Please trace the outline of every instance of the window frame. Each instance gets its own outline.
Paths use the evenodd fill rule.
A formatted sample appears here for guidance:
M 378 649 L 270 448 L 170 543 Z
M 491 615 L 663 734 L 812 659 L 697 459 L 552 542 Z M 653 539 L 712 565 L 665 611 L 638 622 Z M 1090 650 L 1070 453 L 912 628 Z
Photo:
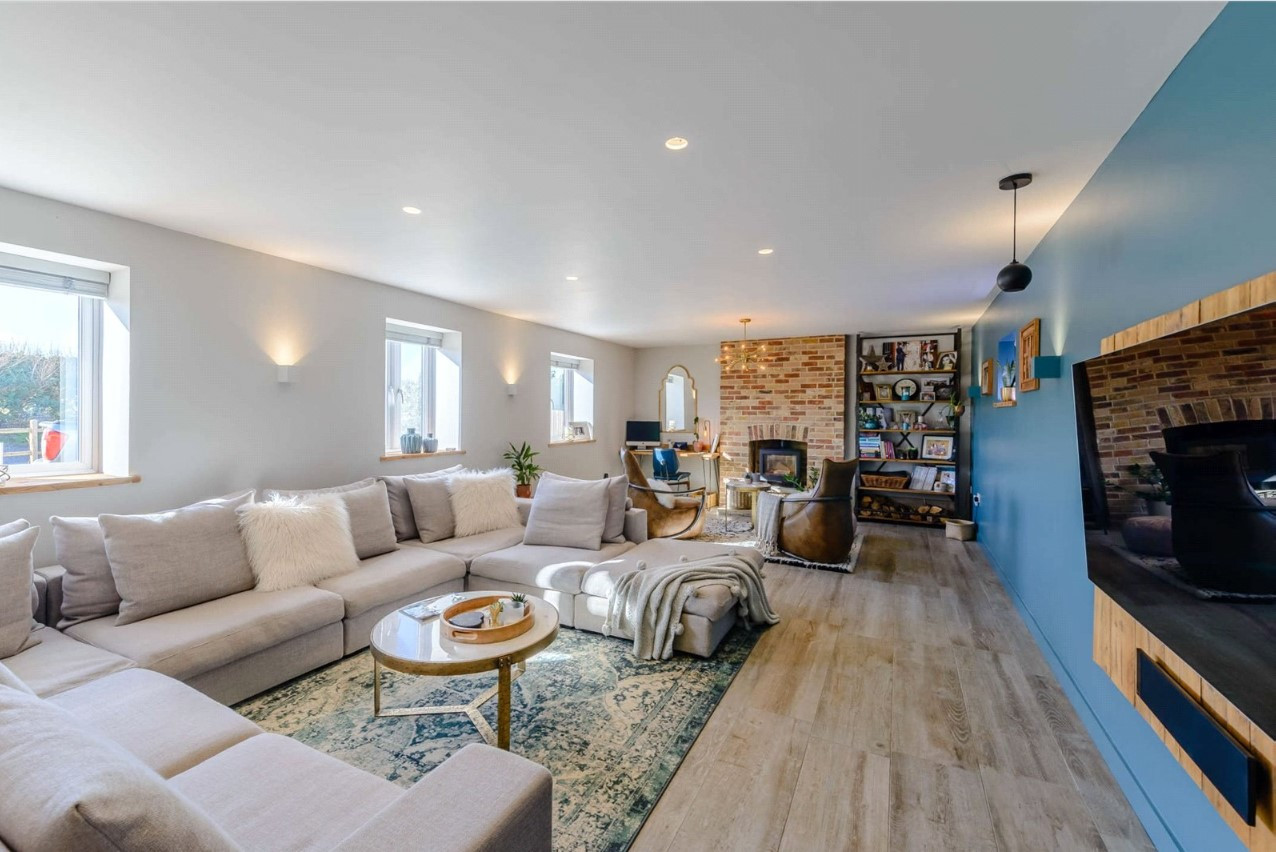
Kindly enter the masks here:
M 422 437 L 437 433 L 436 367 L 439 347 L 423 339 L 419 342 L 396 340 L 386 338 L 386 377 L 385 446 L 387 453 L 402 452 L 399 437 L 404 432 L 403 421 L 404 410 L 403 403 L 402 346 L 418 346 L 422 348 L 421 369 Z
M 101 473 L 102 445 L 101 417 L 102 401 L 103 319 L 104 299 L 71 292 L 77 300 L 78 372 L 78 411 L 76 421 L 76 439 L 79 456 L 74 461 L 10 463 L 7 470 L 13 480 Z M 22 284 L 7 282 L 0 274 L 0 289 L 8 287 L 23 289 Z M 42 437 L 37 434 L 37 442 L 42 444 Z M 44 292 L 57 292 L 46 288 Z
M 592 434 L 594 424 L 594 407 L 591 393 L 589 417 L 585 418 L 577 418 L 576 403 L 576 381 L 581 380 L 587 382 L 592 387 L 594 383 L 593 373 L 595 361 L 586 357 L 569 355 L 557 352 L 551 352 L 549 361 L 550 373 L 550 391 L 549 395 L 550 431 L 549 444 L 554 445 L 578 443 L 586 443 L 594 439 L 575 439 L 566 435 L 567 430 L 572 422 L 588 422 Z M 554 407 L 555 380 L 554 375 L 555 370 L 561 371 L 563 406 L 563 416 L 562 433 L 554 434 L 554 417 L 557 410 Z

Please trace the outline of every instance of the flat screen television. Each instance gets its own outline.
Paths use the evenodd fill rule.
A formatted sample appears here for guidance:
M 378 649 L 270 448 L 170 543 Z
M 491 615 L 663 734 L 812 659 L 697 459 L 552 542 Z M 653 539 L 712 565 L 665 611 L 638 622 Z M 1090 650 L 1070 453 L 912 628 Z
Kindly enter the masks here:
M 626 443 L 659 444 L 661 439 L 660 421 L 636 421 L 632 420 L 626 422 Z

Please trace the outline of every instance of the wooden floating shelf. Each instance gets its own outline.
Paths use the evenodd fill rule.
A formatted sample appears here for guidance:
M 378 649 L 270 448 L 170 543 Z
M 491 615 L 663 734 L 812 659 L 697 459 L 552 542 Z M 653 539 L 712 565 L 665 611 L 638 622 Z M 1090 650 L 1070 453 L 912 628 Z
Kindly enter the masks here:
M 389 453 L 380 457 L 380 461 L 392 461 L 414 459 L 422 459 L 446 456 L 464 455 L 466 451 L 453 449 L 454 450 L 443 450 L 430 453 Z
M 875 487 L 859 485 L 857 490 L 865 492 L 905 494 L 909 495 L 918 496 L 940 497 L 948 499 L 955 499 L 956 495 L 955 492 L 929 491 L 917 489 L 901 488 L 893 488 Z
M 927 429 L 912 429 L 908 430 L 900 429 L 861 429 L 857 429 L 861 433 L 888 433 L 917 434 L 954 435 L 958 433 L 953 430 Z
M 947 404 L 951 403 L 951 400 L 926 400 L 912 399 L 908 400 L 892 399 L 882 399 L 880 400 L 860 400 L 859 405 L 873 405 L 920 404 L 928 405 Z
M 860 379 L 867 381 L 873 376 L 908 375 L 955 375 L 957 370 L 904 370 L 902 371 L 864 371 L 860 372 Z
M 1017 404 L 1017 402 L 1012 400 L 1013 401 L 1002 401 L 994 402 L 992 408 L 1002 408 L 1015 407 Z
M 952 460 L 914 459 L 887 458 L 861 458 L 858 460 L 862 463 L 876 462 L 879 463 L 897 463 L 919 465 L 940 465 L 955 466 L 957 461 Z

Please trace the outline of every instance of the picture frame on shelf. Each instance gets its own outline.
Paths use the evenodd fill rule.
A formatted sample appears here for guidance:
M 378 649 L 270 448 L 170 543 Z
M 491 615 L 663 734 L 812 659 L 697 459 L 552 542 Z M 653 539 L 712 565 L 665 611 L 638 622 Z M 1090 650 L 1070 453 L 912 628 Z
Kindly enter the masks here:
M 910 431 L 916 426 L 917 418 L 917 412 L 912 410 L 899 412 L 899 421 L 898 428 L 905 431 Z
M 982 361 L 980 372 L 980 391 L 981 395 L 991 397 L 995 393 L 996 387 L 996 362 L 994 358 L 989 358 Z
M 956 489 L 956 470 L 953 468 L 940 468 L 937 481 L 935 485 L 935 490 L 947 493 L 955 493 Z
M 893 392 L 893 386 L 888 383 L 875 384 L 875 397 L 877 401 L 891 401 L 894 399 Z
M 937 401 L 935 392 L 933 390 L 929 391 L 923 391 L 919 397 L 919 401 L 924 402 L 933 402 Z
M 923 437 L 921 449 L 921 459 L 928 460 L 948 461 L 952 459 L 955 443 L 953 436 L 927 435 Z
M 1019 378 L 1018 385 L 1020 393 L 1038 390 L 1040 386 L 1040 381 L 1033 373 L 1033 363 L 1035 358 L 1040 355 L 1041 318 L 1034 318 L 1021 328 L 1018 335 L 1018 345 L 1019 361 L 1018 368 Z
M 939 353 L 938 366 L 938 370 L 954 371 L 957 369 L 958 355 L 957 351 L 947 351 Z
M 592 430 L 592 424 L 587 421 L 573 421 L 568 423 L 567 429 L 570 441 L 589 441 L 593 439 Z

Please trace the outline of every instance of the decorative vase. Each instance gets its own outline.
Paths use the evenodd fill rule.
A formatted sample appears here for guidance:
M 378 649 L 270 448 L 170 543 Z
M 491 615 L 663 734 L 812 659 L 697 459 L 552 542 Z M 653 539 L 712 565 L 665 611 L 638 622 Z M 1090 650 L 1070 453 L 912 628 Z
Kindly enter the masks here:
M 1001 397 L 1002 401 L 1007 402 L 1014 400 L 1014 388 L 1012 387 L 1006 386 L 1001 388 Z
M 521 603 L 516 603 L 512 601 L 503 601 L 503 608 L 501 614 L 501 621 L 502 625 L 513 624 L 523 619 L 525 612 L 525 604 Z
M 438 439 L 433 436 L 431 432 L 427 437 L 420 441 L 423 448 L 421 451 L 427 453 L 435 453 L 438 449 Z
M 401 451 L 405 454 L 418 454 L 422 452 L 423 439 L 417 432 L 415 428 L 409 427 L 406 433 L 400 436 L 400 441 Z

